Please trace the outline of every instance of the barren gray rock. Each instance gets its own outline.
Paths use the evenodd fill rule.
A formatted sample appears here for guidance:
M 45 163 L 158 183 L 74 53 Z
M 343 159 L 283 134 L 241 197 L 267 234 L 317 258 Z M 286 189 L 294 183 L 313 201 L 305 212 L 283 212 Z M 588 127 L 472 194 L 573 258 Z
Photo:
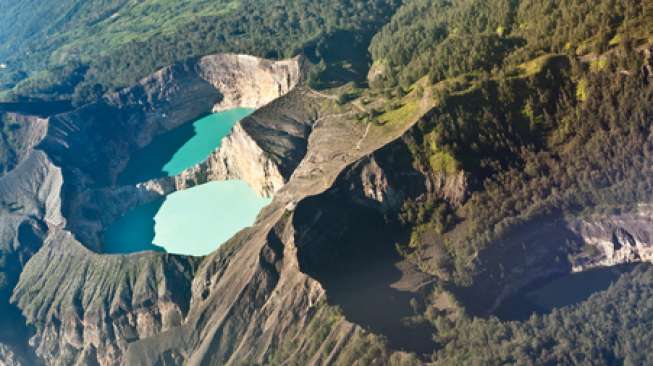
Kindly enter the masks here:
M 582 240 L 585 246 L 594 250 L 583 252 L 573 258 L 573 271 L 582 271 L 593 267 L 614 266 L 624 264 L 644 262 L 653 263 L 653 211 L 650 205 L 642 205 L 632 212 L 610 215 L 594 215 L 584 219 L 575 220 L 571 224 L 571 228 Z
M 148 253 L 126 256 L 111 256 L 94 254 L 77 242 L 70 233 L 56 229 L 49 237 L 44 246 L 27 264 L 14 291 L 13 299 L 22 310 L 28 322 L 36 327 L 36 334 L 30 341 L 38 356 L 49 364 L 85 364 L 96 361 L 104 365 L 120 364 L 123 360 L 123 354 L 129 343 L 139 339 L 154 335 L 181 324 L 188 310 L 190 297 L 189 286 L 198 260 L 164 254 Z
M 393 232 L 385 227 L 384 214 L 396 213 L 407 198 L 438 197 L 457 205 L 468 195 L 468 177 L 463 173 L 436 175 L 418 170 L 409 149 L 414 121 L 390 128 L 367 128 L 354 121 L 356 109 L 335 112 L 334 101 L 301 85 L 301 60 L 271 62 L 243 56 L 220 55 L 166 68 L 125 90 L 107 96 L 105 101 L 50 118 L 46 138 L 15 169 L 0 179 L 0 191 L 26 198 L 27 211 L 18 213 L 16 205 L 7 205 L 7 238 L 16 237 L 17 228 L 27 219 L 39 239 L 13 293 L 13 300 L 36 331 L 29 342 L 44 364 L 152 365 L 156 364 L 221 365 L 288 363 L 316 365 L 336 363 L 365 339 L 373 338 L 367 328 L 384 335 L 400 349 L 407 336 L 419 339 L 431 350 L 430 329 L 424 327 L 409 335 L 400 319 L 386 317 L 384 310 L 410 316 L 410 299 L 423 297 L 437 280 L 396 255 Z M 201 259 L 156 253 L 144 253 L 126 256 L 96 254 L 102 248 L 99 234 L 104 226 L 130 208 L 159 196 L 211 180 L 236 178 L 245 180 L 261 195 L 275 195 L 271 204 L 262 210 L 255 224 L 237 234 L 215 252 Z M 581 263 L 610 264 L 648 257 L 648 216 L 636 215 L 569 222 L 556 218 L 510 232 L 487 252 L 479 253 L 479 261 L 500 257 L 502 261 L 490 260 L 471 289 L 494 303 L 478 304 L 484 311 L 494 308 L 507 296 L 538 277 L 573 270 L 566 256 L 578 254 L 585 244 L 598 243 L 599 253 Z M 115 180 L 132 153 L 158 135 L 209 111 L 244 105 L 260 108 L 240 123 L 208 160 L 176 176 L 120 187 Z M 361 299 L 387 302 L 385 308 L 360 307 Z M 326 304 L 342 306 L 342 314 Z M 425 114 L 430 106 L 420 107 Z M 551 240 L 562 245 L 547 245 Z

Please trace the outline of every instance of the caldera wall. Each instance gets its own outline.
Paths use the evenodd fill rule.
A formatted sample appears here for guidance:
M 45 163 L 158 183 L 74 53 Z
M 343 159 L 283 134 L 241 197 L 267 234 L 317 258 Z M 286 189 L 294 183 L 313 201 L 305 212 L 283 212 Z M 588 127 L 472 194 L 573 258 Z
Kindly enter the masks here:
M 189 305 L 190 282 L 198 259 L 183 258 L 160 253 L 146 253 L 129 256 L 113 256 L 99 255 L 80 246 L 101 252 L 100 232 L 105 225 L 132 207 L 167 193 L 166 189 L 157 190 L 147 185 L 118 186 L 116 179 L 133 152 L 146 145 L 156 136 L 213 111 L 239 106 L 259 108 L 288 93 L 300 80 L 301 60 L 269 61 L 241 55 L 215 55 L 165 68 L 126 89 L 105 96 L 103 100 L 45 120 L 29 142 L 25 158 L 11 174 L 0 179 L 7 182 L 3 187 L 28 200 L 23 206 L 8 202 L 13 223 L 5 234 L 18 237 L 18 225 L 24 233 L 30 225 L 39 230 L 38 241 L 20 261 L 31 263 L 21 275 L 21 283 L 14 291 L 14 300 L 35 330 L 31 343 L 41 360 L 49 364 L 66 364 L 71 360 L 82 363 L 120 364 L 128 343 L 156 334 L 181 324 Z M 246 141 L 234 134 L 228 144 L 237 155 L 258 154 L 265 162 L 265 152 L 250 132 Z M 250 165 L 250 171 L 272 171 L 270 159 L 266 168 Z M 30 215 L 37 217 L 37 222 L 19 225 Z M 68 276 L 71 269 L 79 270 L 76 275 Z M 45 178 L 36 181 L 29 176 Z M 14 176 L 21 178 L 17 185 Z
M 181 184 L 159 183 L 119 187 L 117 177 L 126 166 L 132 153 L 150 143 L 154 137 L 211 112 L 241 106 L 259 108 L 288 93 L 301 79 L 302 60 L 298 57 L 290 60 L 271 61 L 243 55 L 211 55 L 200 59 L 167 67 L 141 80 L 131 87 L 106 95 L 102 101 L 50 118 L 47 134 L 39 145 L 64 172 L 63 211 L 69 228 L 83 244 L 95 250 L 101 251 L 100 230 L 130 208 L 186 186 Z M 277 169 L 258 145 L 252 134 L 233 133 L 223 155 L 238 156 L 237 160 L 227 159 L 229 165 L 221 173 L 210 176 L 210 180 L 259 176 L 245 181 L 255 186 L 257 181 L 268 187 L 277 187 L 283 183 Z

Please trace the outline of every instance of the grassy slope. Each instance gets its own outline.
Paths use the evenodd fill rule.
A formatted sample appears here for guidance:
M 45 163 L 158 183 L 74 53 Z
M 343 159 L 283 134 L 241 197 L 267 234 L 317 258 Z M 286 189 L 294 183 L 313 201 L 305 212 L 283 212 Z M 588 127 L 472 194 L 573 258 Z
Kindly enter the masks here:
M 616 118 L 610 126 L 602 126 L 600 119 L 611 121 L 609 114 L 601 117 L 593 106 L 618 93 L 608 88 L 619 89 L 621 81 L 615 77 L 615 85 L 609 84 L 610 76 L 575 72 L 568 82 L 576 82 L 573 77 L 581 75 L 590 79 L 585 88 L 607 90 L 606 96 L 598 91 L 579 93 L 587 97 L 564 101 L 573 104 L 558 114 L 556 108 L 545 110 L 548 103 L 540 101 L 549 89 L 561 89 L 538 84 L 549 81 L 545 66 L 564 52 L 572 59 L 579 53 L 603 52 L 605 40 L 614 48 L 626 34 L 640 41 L 650 40 L 650 11 L 610 26 L 602 37 L 592 31 L 603 22 L 602 14 L 610 14 L 587 6 L 574 8 L 575 15 L 553 13 L 535 1 L 521 1 L 518 10 L 501 12 L 502 18 L 465 18 L 465 11 L 475 11 L 474 0 L 460 1 L 465 5 L 451 14 L 425 11 L 419 6 L 428 6 L 430 1 L 407 1 L 404 10 L 375 40 L 372 49 L 377 64 L 391 64 L 389 86 L 395 87 L 398 82 L 420 80 L 426 77 L 424 70 L 442 69 L 436 76 L 448 77 L 442 84 L 462 76 L 472 78 L 471 88 L 442 96 L 445 103 L 438 114 L 448 118 L 425 120 L 425 145 L 417 147 L 426 155 L 431 170 L 456 171 L 462 168 L 484 182 L 473 187 L 474 195 L 454 216 L 462 222 L 447 223 L 449 219 L 427 209 L 425 222 L 411 224 L 449 236 L 448 251 L 460 272 L 473 271 L 475 252 L 491 241 L 482 239 L 494 231 L 500 232 L 510 225 L 506 219 L 527 219 L 540 208 L 559 208 L 554 196 L 546 193 L 551 187 L 564 187 L 570 195 L 579 195 L 581 204 L 600 202 L 591 195 L 604 195 L 608 189 L 594 191 L 593 180 L 576 181 L 573 177 L 592 161 L 603 161 L 601 146 L 618 146 L 593 130 L 612 130 L 615 140 L 641 136 L 628 130 L 622 131 L 614 125 L 629 126 Z M 508 339 L 512 349 L 491 359 L 515 362 L 515 353 L 522 352 L 533 362 L 552 361 L 564 362 L 563 354 L 542 356 L 557 344 L 543 335 L 538 351 L 525 350 L 528 341 L 500 333 L 531 334 L 541 328 L 563 329 L 554 316 L 544 325 L 516 323 L 513 330 L 508 325 L 463 318 L 451 331 L 438 315 L 431 319 L 439 328 L 439 337 L 444 346 L 435 359 L 445 364 L 469 363 L 474 350 L 480 348 L 497 349 L 491 341 Z M 467 40 L 483 33 L 491 45 L 510 40 L 510 47 L 499 54 L 488 52 L 494 56 L 491 63 L 479 66 L 475 61 L 458 68 L 438 63 L 438 55 L 446 55 L 450 61 L 465 56 Z M 417 103 L 410 95 L 394 108 L 387 108 L 376 117 L 380 125 L 390 129 L 396 121 L 414 118 Z M 447 28 L 444 42 L 438 37 L 417 39 L 427 34 L 440 32 L 432 24 Z M 561 118 L 550 121 L 545 118 L 573 116 L 577 113 L 585 118 L 571 118 L 573 129 Z M 587 183 L 590 192 L 574 192 L 579 183 Z M 424 24 L 410 14 L 411 7 L 424 17 Z M 576 314 L 564 311 L 559 317 L 564 320 Z M 614 182 L 607 177 L 606 181 L 618 188 L 625 180 Z M 610 162 L 605 162 L 603 174 L 609 173 Z M 392 96 L 382 104 L 389 104 L 398 99 Z M 594 141 L 581 149 L 574 146 Z M 623 85 L 633 90 L 631 84 L 623 80 Z M 382 129 L 374 125 L 370 134 Z M 467 19 L 475 19 L 478 23 L 470 25 Z M 565 171 L 574 172 L 570 178 L 564 175 Z M 634 319 L 645 321 L 650 319 L 642 316 Z M 468 149 L 472 144 L 479 146 L 476 150 Z M 634 99 L 624 92 L 623 99 Z M 634 155 L 641 156 L 641 151 L 634 149 Z M 480 52 L 478 56 L 481 60 L 487 52 Z M 476 140 L 476 136 L 482 136 L 486 142 Z M 583 27 L 568 27 L 579 22 Z M 430 13 L 438 22 L 429 21 Z M 435 202 L 435 208 L 447 203 Z M 641 287 L 650 288 L 650 280 Z M 623 353 L 611 357 L 626 358 Z M 402 56 L 402 45 L 408 52 Z M 589 12 L 599 18 L 585 16 Z M 611 316 L 615 309 L 606 309 Z M 460 134 L 448 133 L 460 129 Z M 562 31 L 550 32 L 551 27 Z M 472 99 L 480 103 L 470 105 Z M 587 150 L 597 153 L 594 157 Z M 505 4 L 509 1 L 493 1 Z M 568 1 L 573 5 L 580 1 Z M 619 193 L 614 200 L 622 198 Z
M 513 269 L 512 258 L 491 256 L 493 244 L 510 230 L 548 214 L 564 212 L 573 215 L 606 207 L 620 207 L 651 200 L 650 160 L 651 86 L 639 80 L 644 54 L 640 51 L 652 42 L 653 1 L 591 2 L 572 0 L 562 2 L 461 0 L 456 2 L 414 0 L 406 2 L 387 26 L 375 36 L 370 49 L 379 72 L 373 87 L 388 92 L 413 88 L 416 80 L 430 79 L 432 85 L 462 78 L 472 83 L 464 93 L 444 93 L 440 105 L 419 124 L 421 138 L 415 147 L 415 161 L 425 170 L 449 175 L 463 169 L 469 178 L 468 199 L 455 205 L 443 199 L 425 200 L 420 196 L 404 210 L 414 235 L 408 246 L 409 256 L 425 270 L 439 276 L 444 286 L 469 286 L 477 273 L 485 274 L 498 263 Z M 457 323 L 448 320 L 436 303 L 424 315 L 438 327 L 437 336 L 443 347 L 432 358 L 442 364 L 499 364 L 503 362 L 522 364 L 644 364 L 642 338 L 650 343 L 650 335 L 640 329 L 621 329 L 605 319 L 592 319 L 591 325 L 611 340 L 607 341 L 573 331 L 582 328 L 593 307 L 605 307 L 606 318 L 627 318 L 634 323 L 650 324 L 651 314 L 626 307 L 609 308 L 610 292 L 574 308 L 563 309 L 548 317 L 522 322 L 507 323 L 465 316 Z M 624 297 L 648 293 L 641 301 L 650 301 L 650 280 L 634 291 L 626 285 L 619 289 Z M 470 49 L 467 39 L 484 36 L 489 42 Z M 487 49 L 507 41 L 510 46 L 498 53 Z M 446 259 L 438 263 L 432 254 L 444 251 Z M 401 109 L 385 114 L 393 119 L 402 117 Z M 493 301 L 498 286 L 490 285 L 487 292 Z M 487 294 L 476 293 L 479 302 Z M 513 259 L 521 265 L 522 257 Z
M 367 55 L 354 55 L 341 50 L 361 50 L 364 54 L 369 39 L 387 20 L 399 5 L 399 0 L 332 0 L 321 2 L 302 0 L 257 0 L 219 1 L 197 0 L 178 2 L 167 0 L 149 0 L 142 2 L 131 0 L 108 4 L 99 0 L 89 1 L 65 0 L 63 4 L 42 0 L 36 13 L 26 9 L 24 3 L 16 4 L 0 0 L 8 11 L 0 15 L 0 51 L 0 62 L 8 62 L 9 68 L 0 71 L 0 99 L 16 99 L 17 95 L 37 97 L 48 100 L 73 99 L 80 104 L 93 100 L 106 91 L 126 86 L 164 66 L 194 57 L 223 52 L 244 53 L 267 58 L 283 58 L 305 53 L 317 64 L 323 59 L 331 66 L 324 71 L 328 74 L 346 74 L 347 78 L 364 76 L 368 61 Z M 352 46 L 346 49 L 333 46 L 344 43 Z
M 238 7 L 238 1 L 230 0 L 198 0 L 194 1 L 150 0 L 143 1 L 133 0 L 106 1 L 102 0 L 93 0 L 81 2 L 74 0 L 51 1 L 47 2 L 32 0 L 18 2 L 2 0 L 0 6 L 3 10 L 0 15 L 0 60 L 23 63 L 22 57 L 27 56 L 41 59 L 28 61 L 26 65 L 51 62 L 59 63 L 76 58 L 87 59 L 109 51 L 128 42 L 144 40 L 154 35 L 174 32 L 178 26 L 190 23 L 198 16 L 224 16 Z

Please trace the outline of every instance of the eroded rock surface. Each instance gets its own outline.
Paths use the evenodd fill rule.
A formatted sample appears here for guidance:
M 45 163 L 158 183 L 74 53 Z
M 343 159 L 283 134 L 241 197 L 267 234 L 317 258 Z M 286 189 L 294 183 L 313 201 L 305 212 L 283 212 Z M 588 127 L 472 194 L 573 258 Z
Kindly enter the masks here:
M 183 189 L 209 181 L 233 179 L 245 180 L 260 196 L 270 197 L 285 184 L 306 153 L 309 135 L 317 118 L 319 107 L 312 100 L 301 97 L 305 91 L 303 87 L 299 88 L 263 107 L 236 124 L 228 136 L 223 139 L 221 146 L 212 153 L 206 161 L 188 169 L 175 177 L 160 179 L 178 189 Z
M 410 317 L 412 309 L 437 281 L 397 255 L 394 245 L 405 233 L 385 220 L 385 215 L 397 213 L 405 199 L 443 198 L 455 206 L 466 199 L 468 184 L 465 172 L 450 174 L 421 171 L 410 148 L 415 120 L 370 128 L 355 122 L 356 108 L 337 107 L 331 98 L 294 85 L 300 79 L 298 62 L 271 63 L 240 56 L 217 56 L 165 69 L 130 88 L 106 97 L 104 102 L 51 118 L 47 136 L 33 159 L 44 159 L 42 165 L 27 166 L 28 158 L 9 174 L 44 166 L 60 179 L 59 196 L 36 192 L 45 230 L 13 293 L 13 300 L 36 330 L 29 343 L 44 364 L 184 364 L 193 365 L 286 364 L 319 365 L 346 362 L 348 354 L 374 337 L 369 330 L 385 336 L 393 347 L 421 345 L 417 352 L 433 350 L 429 325 L 407 327 L 401 317 L 388 318 L 389 313 Z M 272 203 L 261 212 L 255 225 L 242 231 L 209 256 L 195 259 L 156 253 L 121 256 L 99 255 L 86 248 L 100 249 L 99 230 L 126 209 L 160 195 L 212 180 L 236 178 L 246 180 L 261 195 L 275 195 Z M 572 222 L 556 219 L 512 231 L 478 259 L 494 265 L 485 267 L 470 291 L 486 300 L 477 304 L 483 311 L 496 307 L 505 297 L 540 276 L 573 270 L 567 255 L 582 253 L 583 241 L 599 249 L 583 263 L 609 263 L 646 257 L 641 249 L 648 245 L 647 217 Z M 220 110 L 234 106 L 259 106 L 259 110 L 239 123 L 208 160 L 175 177 L 158 179 L 131 186 L 117 186 L 116 178 L 132 152 L 160 133 L 211 110 Z M 103 141 L 102 137 L 120 129 L 121 140 Z M 420 117 L 433 106 L 420 103 Z M 388 305 L 369 310 L 369 301 Z M 60 215 L 46 207 L 61 204 Z M 253 77 L 263 80 L 259 85 L 250 81 Z M 228 68 L 223 79 L 217 71 Z M 335 312 L 332 305 L 342 307 L 342 313 Z M 552 240 L 566 245 L 548 245 Z
M 573 258 L 573 271 L 582 271 L 593 267 L 612 266 L 631 263 L 646 262 L 653 263 L 653 209 L 649 206 L 641 206 L 633 212 L 610 215 L 594 215 L 582 220 L 578 220 L 572 223 L 572 229 L 582 240 L 586 248 L 583 252 Z
M 4 112 L 0 111 L 0 148 L 2 152 L 0 156 L 0 175 L 4 174 L 14 168 L 30 154 L 35 145 L 39 143 L 43 138 L 47 130 L 47 120 L 40 117 L 27 115 L 11 112 Z
M 64 220 L 61 214 L 59 193 L 62 185 L 62 175 L 60 169 L 54 166 L 43 152 L 33 150 L 14 169 L 4 176 L 0 176 L 0 343 L 5 343 L 7 357 L 11 357 L 11 362 L 21 359 L 27 360 L 28 364 L 32 362 L 31 352 L 27 347 L 27 338 L 31 335 L 18 309 L 9 303 L 9 298 L 23 268 L 33 254 L 37 252 L 47 236 L 49 229 L 63 225 Z
M 49 364 L 87 364 L 97 362 L 104 365 L 122 364 L 124 352 L 130 342 L 154 335 L 181 324 L 189 307 L 190 291 L 189 287 L 197 260 L 170 255 L 150 253 L 127 256 L 103 256 L 92 253 L 80 244 L 67 231 L 57 230 L 49 236 L 44 246 L 27 264 L 14 291 L 13 300 L 20 307 L 28 322 L 36 327 L 36 335 L 29 340 L 39 357 Z
M 148 182 L 138 185 L 121 186 L 117 179 L 134 152 L 148 144 L 154 137 L 213 111 L 243 106 L 259 108 L 288 93 L 300 81 L 302 62 L 300 58 L 281 61 L 271 61 L 243 55 L 211 55 L 200 59 L 167 67 L 143 79 L 133 86 L 105 96 L 103 101 L 85 106 L 73 111 L 50 117 L 46 135 L 39 145 L 63 171 L 64 178 L 62 214 L 67 218 L 67 228 L 77 235 L 83 245 L 101 252 L 101 230 L 131 207 L 150 201 L 158 196 L 199 183 L 217 179 L 240 178 L 246 180 L 262 194 L 270 194 L 284 182 L 278 163 L 270 156 L 274 149 L 266 149 L 262 133 L 256 130 L 257 122 L 242 123 L 227 139 L 226 149 L 217 152 L 205 165 L 220 166 L 205 175 L 200 166 L 195 173 L 188 173 L 177 179 Z M 310 118 L 300 118 L 297 123 L 310 125 Z M 288 116 L 293 123 L 295 115 Z

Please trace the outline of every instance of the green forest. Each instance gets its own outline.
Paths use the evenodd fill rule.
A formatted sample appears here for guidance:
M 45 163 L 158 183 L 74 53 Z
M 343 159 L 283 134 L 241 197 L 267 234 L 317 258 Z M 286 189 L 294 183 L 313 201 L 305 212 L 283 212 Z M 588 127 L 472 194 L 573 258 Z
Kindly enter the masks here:
M 588 300 L 577 305 L 555 310 L 550 314 L 542 316 L 535 315 L 525 322 L 502 322 L 494 318 L 487 319 L 463 317 L 454 321 L 438 318 L 435 324 L 438 331 L 437 340 L 446 346 L 434 353 L 432 362 L 436 365 L 617 365 L 631 366 L 652 364 L 651 353 L 641 351 L 649 349 L 653 334 L 649 325 L 653 318 L 653 268 L 643 265 L 623 276 L 606 291 L 594 295 Z
M 595 212 L 621 212 L 653 199 L 653 0 L 370 0 L 358 1 L 258 0 L 174 2 L 166 1 L 62 1 L 61 12 L 39 25 L 35 18 L 6 21 L 20 10 L 9 0 L 0 0 L 0 8 L 9 9 L 0 18 L 5 27 L 20 26 L 15 39 L 8 38 L 9 31 L 0 26 L 0 60 L 35 49 L 35 55 L 1 76 L 6 99 L 21 95 L 49 99 L 67 99 L 81 105 L 128 84 L 167 64 L 217 52 L 238 52 L 276 59 L 304 54 L 315 66 L 310 86 L 328 88 L 338 78 L 344 58 L 355 64 L 356 93 L 378 98 L 390 105 L 409 93 L 433 95 L 438 104 L 412 130 L 410 153 L 414 167 L 430 176 L 464 174 L 467 178 L 467 195 L 457 203 L 440 196 L 408 198 L 398 214 L 386 218 L 410 232 L 410 242 L 396 244 L 407 260 L 440 281 L 436 292 L 470 289 L 478 278 L 491 272 L 496 261 L 522 260 L 500 258 L 492 244 L 521 225 L 550 217 L 574 217 Z M 438 310 L 434 300 L 416 309 L 415 319 L 433 326 L 437 350 L 423 358 L 437 365 L 561 365 L 651 365 L 653 360 L 646 351 L 653 342 L 653 269 L 643 264 L 622 277 L 608 289 L 579 304 L 554 310 L 549 315 L 534 315 L 527 321 L 502 321 L 493 316 L 477 316 L 457 302 L 457 316 Z M 116 16 L 124 8 L 146 12 L 148 22 Z M 497 296 L 499 282 L 478 296 Z M 354 52 L 338 51 L 337 45 L 351 42 Z M 329 322 L 333 314 L 322 308 L 319 313 Z M 98 23 L 97 32 L 89 35 L 83 30 Z M 0 172 L 13 158 L 1 157 Z M 3 137 L 13 125 L 2 122 Z M 348 104 L 350 96 L 340 96 L 339 103 Z M 369 347 L 383 355 L 382 346 Z M 490 303 L 490 298 L 479 298 L 479 303 Z M 370 68 L 370 82 L 363 80 Z
M 0 49 L 0 60 L 6 56 L 11 69 L 0 71 L 0 82 L 8 86 L 17 83 L 13 94 L 35 96 L 47 99 L 71 98 L 79 105 L 99 97 L 104 92 L 126 86 L 166 65 L 204 55 L 222 52 L 243 53 L 269 58 L 287 58 L 303 53 L 320 61 L 319 48 L 326 48 L 335 33 L 353 33 L 358 38 L 367 39 L 385 22 L 399 4 L 397 0 L 336 1 L 276 0 L 270 1 L 248 0 L 230 2 L 188 1 L 179 2 L 156 0 L 142 2 L 130 1 L 112 2 L 67 0 L 64 5 L 40 6 L 41 9 L 72 9 L 67 13 L 44 23 L 38 13 L 29 13 L 33 18 L 24 20 L 24 32 L 30 35 L 23 51 L 21 47 L 22 33 L 13 30 L 12 13 L 21 11 L 17 4 L 4 0 L 0 6 L 11 10 L 0 15 L 0 24 L 8 26 L 4 29 L 0 26 L 0 40 L 9 33 L 17 38 Z M 130 17 L 115 16 L 123 9 Z M 139 12 L 147 12 L 145 25 Z M 26 58 L 24 52 L 37 53 Z M 175 13 L 174 17 L 168 17 L 167 13 Z M 85 29 L 93 29 L 89 35 Z
M 652 200 L 653 81 L 648 72 L 653 61 L 648 50 L 653 40 L 653 1 L 473 1 L 407 1 L 373 39 L 370 45 L 374 74 L 369 87 L 379 90 L 394 90 L 384 95 L 400 95 L 415 88 L 432 89 L 439 105 L 418 123 L 411 148 L 414 163 L 421 171 L 449 175 L 464 173 L 468 178 L 468 194 L 463 202 L 452 202 L 440 196 L 407 200 L 397 220 L 413 234 L 402 251 L 414 264 L 444 281 L 441 288 L 456 293 L 472 287 L 483 276 L 501 278 L 503 269 L 526 259 L 501 257 L 508 249 L 493 248 L 493 244 L 521 225 L 553 217 L 574 217 L 592 212 L 619 212 Z M 576 306 L 558 309 L 549 315 L 536 316 L 525 322 L 503 322 L 494 317 L 477 317 L 460 302 L 462 313 L 454 317 L 428 302 L 418 317 L 435 325 L 435 339 L 442 347 L 430 357 L 435 364 L 451 365 L 470 364 L 606 364 L 644 365 L 652 362 L 640 351 L 653 337 L 644 327 L 630 325 L 650 323 L 651 268 L 643 266 L 636 272 L 626 275 L 609 289 Z M 491 302 L 503 284 L 499 281 L 474 292 L 475 308 Z

